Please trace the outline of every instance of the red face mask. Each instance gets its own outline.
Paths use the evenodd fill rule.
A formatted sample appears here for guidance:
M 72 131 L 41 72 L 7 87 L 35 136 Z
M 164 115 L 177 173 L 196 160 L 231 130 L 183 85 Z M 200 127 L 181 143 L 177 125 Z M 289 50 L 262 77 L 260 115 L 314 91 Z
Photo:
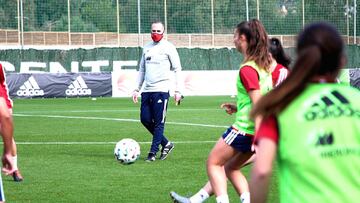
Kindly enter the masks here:
M 163 34 L 155 33 L 151 33 L 151 37 L 154 42 L 158 42 L 163 38 Z

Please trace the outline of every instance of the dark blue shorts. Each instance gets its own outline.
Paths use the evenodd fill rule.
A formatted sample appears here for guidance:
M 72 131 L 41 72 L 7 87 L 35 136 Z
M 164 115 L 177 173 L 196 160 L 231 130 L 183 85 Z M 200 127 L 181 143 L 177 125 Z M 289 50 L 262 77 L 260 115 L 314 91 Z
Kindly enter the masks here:
M 254 136 L 247 134 L 243 132 L 239 131 L 231 126 L 226 130 L 222 136 L 222 137 L 225 142 L 236 150 L 243 153 L 252 152 L 253 152 L 252 148 L 253 140 Z

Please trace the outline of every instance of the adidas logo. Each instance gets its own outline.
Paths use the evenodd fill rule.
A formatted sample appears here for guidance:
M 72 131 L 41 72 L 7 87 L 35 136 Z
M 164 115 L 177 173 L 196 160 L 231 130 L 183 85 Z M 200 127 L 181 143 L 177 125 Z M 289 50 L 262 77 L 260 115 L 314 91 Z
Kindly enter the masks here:
M 349 102 L 350 101 L 337 91 L 332 91 L 331 93 L 321 97 L 320 100 L 312 104 L 311 108 L 305 112 L 304 116 L 306 120 L 311 121 L 319 119 L 336 118 L 344 116 L 348 117 L 352 117 L 358 115 L 358 111 L 352 108 L 352 107 Z
M 68 88 L 65 92 L 66 95 L 69 96 L 78 96 L 91 95 L 91 89 L 89 89 L 84 80 L 81 76 L 78 76 L 68 87 Z
M 38 84 L 33 76 L 30 76 L 28 80 L 24 82 L 24 83 L 19 89 L 16 93 L 19 96 L 44 96 L 44 91 L 41 89 L 40 88 Z

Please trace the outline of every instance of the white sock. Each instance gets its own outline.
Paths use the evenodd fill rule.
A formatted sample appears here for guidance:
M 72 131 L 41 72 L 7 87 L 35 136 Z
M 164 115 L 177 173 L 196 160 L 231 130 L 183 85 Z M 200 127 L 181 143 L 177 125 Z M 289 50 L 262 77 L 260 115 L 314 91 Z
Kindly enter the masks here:
M 250 203 L 250 193 L 249 192 L 245 192 L 241 194 L 240 198 L 240 202 L 243 203 Z
M 18 170 L 17 161 L 17 156 L 13 156 L 12 158 L 13 164 L 13 168 L 16 170 Z
M 191 197 L 190 198 L 190 202 L 193 203 L 201 203 L 205 201 L 205 200 L 209 198 L 209 194 L 203 189 L 201 189 L 201 190 Z
M 217 197 L 216 198 L 216 202 L 219 203 L 229 203 L 229 199 L 227 194 L 223 195 L 221 195 Z

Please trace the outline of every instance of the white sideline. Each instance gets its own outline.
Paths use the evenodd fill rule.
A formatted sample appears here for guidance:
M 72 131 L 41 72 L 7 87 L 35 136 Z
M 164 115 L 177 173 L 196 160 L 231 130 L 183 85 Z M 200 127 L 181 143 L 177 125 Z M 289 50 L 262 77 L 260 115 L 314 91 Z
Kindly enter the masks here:
M 19 145 L 113 145 L 117 143 L 115 142 L 18 142 L 17 140 L 16 144 Z M 210 143 L 214 143 L 217 141 L 176 141 L 172 143 L 179 144 L 195 144 Z M 140 144 L 151 144 L 151 142 L 137 142 Z
M 78 113 L 101 112 L 139 112 L 139 109 L 115 109 L 113 110 L 70 110 L 66 111 L 56 110 L 46 110 L 47 113 L 65 113 L 63 112 L 72 113 Z M 186 109 L 169 109 L 166 111 L 175 111 L 173 112 L 180 111 L 220 111 L 224 109 L 202 109 L 188 108 Z M 19 114 L 32 113 L 40 113 L 43 111 L 28 111 L 24 112 L 20 112 Z
M 40 115 L 20 114 L 13 114 L 13 116 L 22 117 L 34 117 L 51 118 L 55 118 L 74 119 L 79 119 L 98 120 L 114 121 L 133 122 L 141 122 L 137 119 L 129 119 L 115 118 L 95 117 L 89 117 L 75 116 L 71 116 L 51 115 Z M 203 127 L 218 128 L 226 128 L 230 126 L 211 125 L 207 124 L 205 124 L 187 123 L 179 122 L 171 122 L 167 121 L 166 124 L 176 125 L 195 126 Z

